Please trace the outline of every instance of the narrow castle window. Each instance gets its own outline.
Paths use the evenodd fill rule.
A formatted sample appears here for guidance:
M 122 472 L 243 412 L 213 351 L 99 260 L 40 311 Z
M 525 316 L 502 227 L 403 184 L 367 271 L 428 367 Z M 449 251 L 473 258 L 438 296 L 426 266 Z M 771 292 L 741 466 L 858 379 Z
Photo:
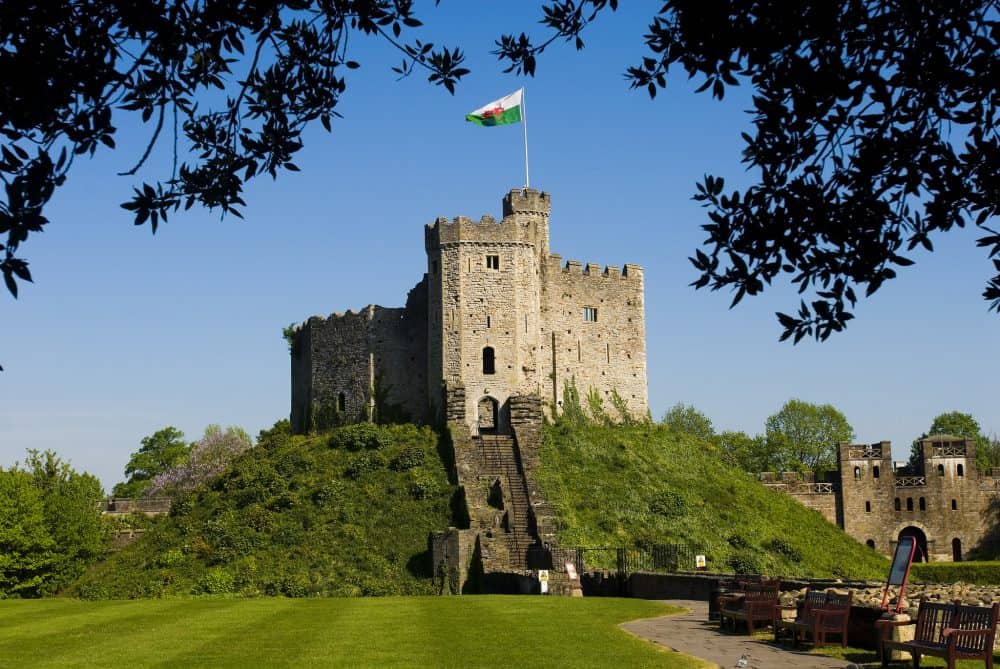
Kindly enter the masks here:
M 342 392 L 338 394 L 337 401 L 337 411 L 342 413 L 346 411 L 346 394 Z
M 952 499 L 951 502 L 951 509 L 953 510 L 957 510 L 957 501 L 956 499 Z
M 866 500 L 865 505 L 865 509 L 866 513 L 870 513 L 871 511 L 871 502 Z
M 873 467 L 873 478 L 877 479 L 880 478 L 880 469 L 877 465 Z
M 854 468 L 854 478 L 856 479 L 860 479 L 861 477 L 861 472 L 860 467 L 856 466 Z
M 583 320 L 586 322 L 597 322 L 597 307 L 583 307 Z
M 926 502 L 924 497 L 920 497 L 919 500 L 919 510 L 924 511 L 926 510 Z
M 944 476 L 944 468 L 943 464 L 939 464 L 937 467 L 937 471 L 939 476 Z
M 495 350 L 491 347 L 485 347 L 482 354 L 483 362 L 483 374 L 495 374 Z
M 498 270 L 500 269 L 500 259 L 499 255 L 486 255 L 486 265 L 487 269 Z
M 959 477 L 963 477 L 964 475 L 964 467 L 962 464 L 958 464 L 957 467 L 957 476 Z
M 491 328 L 491 317 L 492 316 L 488 315 L 486 317 L 486 328 Z
M 610 344 L 606 344 L 606 348 L 607 362 L 609 363 L 611 362 L 610 349 Z
M 896 497 L 894 501 L 894 508 L 897 512 L 901 510 L 901 506 L 900 499 L 899 497 Z
M 913 503 L 913 499 L 909 496 L 906 501 L 906 510 L 909 511 L 913 511 L 914 508 Z

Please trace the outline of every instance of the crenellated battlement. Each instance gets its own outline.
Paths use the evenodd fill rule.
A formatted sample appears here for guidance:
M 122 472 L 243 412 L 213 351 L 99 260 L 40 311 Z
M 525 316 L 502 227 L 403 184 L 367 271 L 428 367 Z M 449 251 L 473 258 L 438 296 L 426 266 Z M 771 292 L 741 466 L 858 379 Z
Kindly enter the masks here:
M 616 279 L 630 281 L 641 281 L 643 274 L 643 270 L 641 266 L 634 264 L 626 263 L 623 269 L 613 265 L 603 267 L 599 264 L 593 263 L 586 263 L 576 260 L 566 260 L 564 264 L 561 254 L 549 254 L 546 263 L 548 273 L 560 273 L 571 276 L 590 277 L 597 279 Z
M 551 199 L 548 193 L 527 188 L 525 189 L 512 189 L 503 197 L 503 217 L 507 217 L 519 213 L 531 214 L 548 217 L 551 212 Z
M 625 402 L 619 410 L 640 418 L 648 413 L 646 374 L 643 268 L 635 264 L 608 265 L 564 259 L 549 252 L 550 195 L 535 189 L 512 189 L 502 197 L 502 216 L 437 218 L 424 226 L 426 272 L 401 309 L 374 306 L 309 318 L 289 340 L 292 351 L 292 424 L 297 431 L 309 429 L 331 413 L 354 420 L 378 414 L 383 399 L 414 417 L 435 421 L 443 410 L 441 388 L 465 387 L 461 414 L 471 430 L 506 430 L 513 418 L 506 403 L 515 396 L 535 397 L 547 407 L 561 407 L 563 391 L 569 382 L 609 397 L 613 390 Z

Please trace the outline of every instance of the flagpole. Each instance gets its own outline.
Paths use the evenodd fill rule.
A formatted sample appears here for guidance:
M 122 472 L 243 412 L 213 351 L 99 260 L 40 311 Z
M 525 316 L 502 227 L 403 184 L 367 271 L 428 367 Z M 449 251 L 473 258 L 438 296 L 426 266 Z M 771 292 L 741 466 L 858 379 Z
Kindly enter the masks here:
M 530 184 L 529 176 L 528 157 L 527 128 L 525 95 L 523 87 L 521 90 L 522 94 L 521 99 L 522 123 L 524 141 L 525 159 L 525 189 L 529 188 Z

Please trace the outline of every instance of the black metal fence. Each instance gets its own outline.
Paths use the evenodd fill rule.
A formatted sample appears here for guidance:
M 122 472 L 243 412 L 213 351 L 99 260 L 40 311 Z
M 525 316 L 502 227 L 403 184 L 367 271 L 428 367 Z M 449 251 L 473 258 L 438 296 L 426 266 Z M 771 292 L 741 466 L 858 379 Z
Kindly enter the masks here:
M 697 550 L 689 546 L 677 544 L 655 544 L 646 546 L 633 548 L 611 547 L 577 548 L 576 552 L 578 559 L 577 567 L 581 572 L 606 569 L 612 569 L 622 578 L 627 578 L 629 574 L 639 571 L 648 572 L 664 572 L 691 571 L 695 570 L 695 557 Z

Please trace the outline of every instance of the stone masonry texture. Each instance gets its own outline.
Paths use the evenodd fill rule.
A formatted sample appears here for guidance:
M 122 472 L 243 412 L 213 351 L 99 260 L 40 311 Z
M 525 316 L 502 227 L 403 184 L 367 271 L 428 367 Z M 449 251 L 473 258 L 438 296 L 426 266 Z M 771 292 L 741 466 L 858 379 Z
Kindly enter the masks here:
M 545 412 L 561 407 L 565 385 L 574 384 L 585 404 L 588 393 L 597 393 L 609 414 L 616 415 L 610 400 L 615 393 L 625 401 L 629 414 L 640 419 L 648 414 L 645 339 L 643 270 L 638 265 L 608 266 L 566 260 L 549 251 L 550 195 L 535 189 L 511 190 L 502 200 L 502 219 L 484 216 L 477 222 L 463 217 L 438 219 L 424 228 L 427 273 L 410 293 L 405 308 L 365 307 L 359 311 L 312 317 L 299 327 L 292 349 L 292 427 L 300 433 L 311 429 L 315 415 L 335 408 L 345 422 L 371 419 L 375 412 L 391 406 L 396 415 L 418 421 L 444 420 L 449 387 L 464 389 L 465 422 L 474 435 L 482 424 L 508 433 L 511 396 L 538 396 Z
M 915 466 L 893 466 L 890 443 L 885 441 L 868 445 L 838 444 L 838 471 L 825 473 L 823 482 L 804 480 L 796 474 L 763 473 L 758 476 L 764 484 L 787 493 L 803 504 L 818 511 L 829 521 L 840 526 L 846 533 L 884 555 L 891 556 L 902 533 L 916 536 L 921 559 L 928 561 L 964 560 L 965 553 L 997 538 L 989 534 L 997 525 L 997 515 L 1000 510 L 1000 479 L 991 471 L 978 471 L 974 440 L 938 434 L 918 441 L 921 456 Z

